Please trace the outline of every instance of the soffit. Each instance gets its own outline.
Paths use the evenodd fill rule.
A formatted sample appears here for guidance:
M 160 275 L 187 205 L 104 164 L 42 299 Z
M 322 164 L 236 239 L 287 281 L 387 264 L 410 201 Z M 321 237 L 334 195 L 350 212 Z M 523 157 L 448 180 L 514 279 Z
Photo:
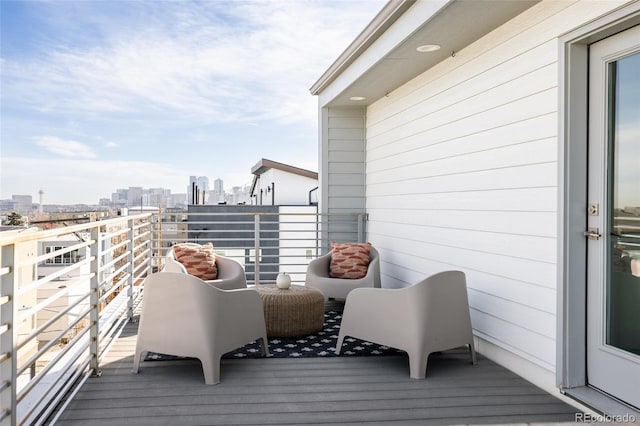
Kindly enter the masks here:
M 382 97 L 435 65 L 511 19 L 537 3 L 540 0 L 493 0 L 489 1 L 467 0 L 453 0 L 430 18 L 415 31 L 389 51 L 376 63 L 351 83 L 327 104 L 331 106 L 350 106 L 367 105 Z M 442 46 L 439 51 L 427 53 L 416 52 L 416 47 L 426 44 L 436 44 Z M 324 86 L 317 89 L 314 94 L 318 94 L 333 82 L 325 80 Z M 367 98 L 362 101 L 350 101 L 352 96 L 362 96 Z M 413 8 L 409 8 L 402 13 L 411 13 Z M 319 81 L 314 87 L 321 86 Z

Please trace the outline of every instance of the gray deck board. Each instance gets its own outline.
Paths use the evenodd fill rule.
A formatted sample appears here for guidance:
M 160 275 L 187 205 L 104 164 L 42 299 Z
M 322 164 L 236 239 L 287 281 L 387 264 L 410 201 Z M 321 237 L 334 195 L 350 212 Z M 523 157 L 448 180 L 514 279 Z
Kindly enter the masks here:
M 479 355 L 477 366 L 470 365 L 467 350 L 457 349 L 433 356 L 429 361 L 426 381 L 409 379 L 407 356 L 311 358 L 289 359 L 238 359 L 222 360 L 221 383 L 214 386 L 205 386 L 200 363 L 196 360 L 142 362 L 140 374 L 131 374 L 137 323 L 127 326 L 101 366 L 103 375 L 89 378 L 58 419 L 59 425 L 206 425 L 363 424 L 487 424 L 572 422 L 577 410 L 529 383 L 511 372 Z

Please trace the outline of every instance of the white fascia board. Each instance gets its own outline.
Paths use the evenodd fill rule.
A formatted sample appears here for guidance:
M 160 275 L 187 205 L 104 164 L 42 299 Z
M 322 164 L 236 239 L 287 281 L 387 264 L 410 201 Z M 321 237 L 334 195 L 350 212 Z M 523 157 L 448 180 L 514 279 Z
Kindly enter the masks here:
M 412 6 L 364 52 L 328 86 L 318 94 L 320 107 L 325 106 L 346 89 L 411 35 L 453 0 L 431 0 L 429 1 L 418 1 Z

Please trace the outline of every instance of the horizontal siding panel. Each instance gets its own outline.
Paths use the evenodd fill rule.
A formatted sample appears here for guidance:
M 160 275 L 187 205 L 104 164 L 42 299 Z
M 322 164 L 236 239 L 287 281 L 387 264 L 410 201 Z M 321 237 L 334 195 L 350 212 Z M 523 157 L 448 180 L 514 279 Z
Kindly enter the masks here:
M 396 194 L 389 194 L 382 196 L 368 196 L 368 210 L 373 211 L 378 209 L 411 210 L 417 211 L 426 209 L 433 210 L 470 210 L 474 211 L 481 210 L 504 211 L 542 211 L 551 212 L 557 210 L 557 187 L 547 187 L 545 188 L 502 189 L 479 191 L 433 193 L 422 193 L 418 198 L 414 195 Z
M 519 258 L 548 263 L 556 263 L 556 239 L 547 237 L 514 235 L 481 231 L 426 227 L 420 235 L 416 232 L 415 239 L 436 245 L 463 248 L 474 251 Z M 369 232 L 373 235 L 375 231 L 382 232 L 386 229 L 386 224 L 378 222 L 370 216 Z M 402 240 L 393 239 L 385 241 L 385 248 L 402 247 Z
M 365 146 L 365 141 L 362 139 L 358 140 L 348 139 L 330 139 L 329 142 L 329 152 L 340 151 L 345 151 L 364 152 Z
M 356 117 L 349 117 L 337 116 L 333 117 L 329 116 L 329 127 L 335 129 L 363 129 L 365 120 L 364 116 Z
M 364 174 L 365 170 L 365 166 L 364 163 L 354 162 L 334 162 L 329 163 L 329 173 L 354 174 Z
M 551 339 L 555 339 L 556 333 L 556 316 L 550 313 L 541 311 L 531 307 L 526 304 L 517 304 L 502 298 L 469 289 L 469 302 L 473 309 L 482 312 L 487 315 L 500 318 L 505 321 L 522 328 Z
M 495 169 L 532 164 L 553 162 L 557 161 L 557 140 L 553 138 L 519 144 L 483 151 L 457 155 L 453 157 L 438 159 L 423 159 L 419 162 L 409 154 L 405 154 L 404 158 L 399 156 L 388 162 L 390 167 L 375 172 L 370 171 L 367 176 L 367 181 L 373 185 L 380 182 L 389 182 L 433 176 L 450 175 L 460 173 L 467 173 L 482 170 Z
M 336 117 L 351 117 L 360 118 L 364 117 L 365 113 L 363 107 L 348 107 L 331 107 L 327 108 L 328 112 L 328 118 L 330 119 Z
M 459 120 L 465 117 L 479 114 L 485 111 L 507 105 L 534 94 L 558 86 L 557 78 L 558 74 L 557 65 L 554 61 L 557 48 L 553 42 L 553 54 L 547 54 L 545 60 L 546 64 L 532 70 L 530 62 L 522 66 L 522 75 L 513 80 L 503 81 L 500 76 L 493 73 L 489 76 L 482 76 L 482 80 L 487 79 L 484 83 L 480 82 L 478 77 L 460 86 L 455 86 L 450 89 L 429 98 L 412 108 L 404 111 L 400 114 L 396 113 L 385 121 L 383 125 L 374 126 L 367 130 L 368 137 L 374 144 L 373 149 L 377 140 L 397 131 L 401 127 L 411 127 L 416 123 L 444 123 Z
M 555 362 L 555 339 L 544 336 L 510 323 L 498 317 L 489 315 L 474 309 L 470 310 L 473 329 L 488 337 L 488 340 L 494 341 L 504 347 L 510 347 L 511 350 L 542 366 L 554 372 Z
M 492 128 L 508 125 L 512 123 L 529 119 L 533 117 L 547 114 L 557 111 L 558 96 L 556 88 L 551 88 L 519 99 L 508 104 L 489 109 L 479 113 L 462 117 L 458 120 L 449 120 L 441 121 L 428 119 L 421 122 L 413 122 L 409 125 L 398 128 L 391 137 L 389 134 L 381 144 L 387 145 L 396 143 L 412 136 L 420 135 L 424 141 L 441 141 L 476 133 Z M 396 149 L 400 151 L 407 149 L 401 142 Z
M 350 207 L 345 208 L 341 208 L 333 207 L 329 209 L 328 210 L 328 214 L 332 215 L 347 214 L 353 214 L 356 207 L 348 206 Z M 344 233 L 350 235 L 353 240 L 355 233 L 356 232 L 352 232 L 348 233 Z M 331 234 L 333 239 L 334 232 L 332 232 Z M 363 207 L 361 207 L 361 210 L 363 210 Z M 346 241 L 348 240 L 344 239 L 342 240 Z M 337 238 L 334 238 L 335 239 L 337 240 Z
M 554 315 L 556 315 L 557 310 L 556 297 L 557 288 L 543 287 L 520 281 L 510 279 L 478 271 L 466 270 L 468 288 L 498 297 L 516 303 L 524 305 L 528 305 L 534 309 Z
M 452 247 L 433 244 L 426 240 L 421 240 L 417 234 L 414 239 L 408 239 L 400 232 L 393 233 L 394 230 L 406 232 L 406 226 L 403 230 L 401 226 L 385 226 L 385 232 L 391 231 L 391 234 L 382 234 L 370 223 L 368 229 L 374 228 L 370 237 L 375 235 L 376 239 L 370 238 L 375 246 L 379 246 L 375 241 L 382 239 L 385 249 L 394 251 L 392 257 L 390 252 L 385 258 L 385 262 L 397 263 L 413 271 L 419 271 L 427 275 L 444 270 L 442 266 L 437 269 L 424 269 L 423 262 L 428 261 L 445 265 L 463 270 L 468 269 L 511 279 L 555 290 L 555 277 L 557 269 L 555 264 L 470 250 L 465 248 Z
M 337 151 L 333 152 L 329 152 L 329 156 L 330 166 L 331 168 L 331 163 L 350 163 L 355 166 L 357 163 L 357 167 L 354 167 L 354 173 L 357 169 L 360 173 L 364 168 L 364 162 L 363 160 L 364 156 L 363 152 L 349 151 Z
M 528 305 L 534 309 L 554 315 L 556 314 L 556 289 L 542 286 L 480 271 L 465 269 L 464 259 L 449 259 L 445 262 L 440 262 L 429 259 L 422 259 L 414 263 L 415 269 L 406 268 L 405 262 L 406 254 L 389 249 L 385 246 L 376 245 L 381 254 L 381 273 L 384 287 L 399 288 L 414 284 L 431 275 L 442 271 L 454 269 L 464 271 L 467 278 L 467 286 L 469 290 L 477 290 L 519 304 Z
M 364 140 L 365 132 L 363 128 L 358 129 L 356 128 L 328 128 L 328 135 L 329 139 L 347 139 Z
M 348 196 L 351 197 L 355 194 L 360 197 L 363 197 L 364 189 L 364 185 L 335 185 L 331 187 L 331 197 L 344 197 Z
M 365 197 L 353 195 L 354 196 L 336 197 L 331 197 L 331 204 L 332 208 L 343 209 L 351 208 L 364 211 L 365 205 Z
M 511 212 L 489 211 L 428 211 L 379 210 L 374 212 L 369 212 L 369 222 L 380 222 L 383 227 L 395 228 L 389 235 L 397 235 L 401 230 L 405 236 L 415 235 L 416 231 L 425 228 L 439 228 L 465 230 L 470 230 L 517 235 L 524 235 L 556 238 L 557 216 L 555 212 Z
M 458 174 L 442 176 L 423 177 L 399 181 L 379 183 L 372 185 L 367 184 L 367 196 L 391 195 L 400 193 L 405 194 L 415 194 L 417 198 L 421 193 L 457 192 L 483 190 L 557 186 L 557 163 L 550 163 L 530 165 L 500 169 L 487 170 Z
M 365 180 L 364 176 L 356 173 L 351 174 L 345 173 L 333 173 L 329 175 L 329 187 L 338 185 L 343 186 L 360 186 L 365 184 Z M 359 194 L 363 196 L 365 194 Z
M 388 161 L 396 156 L 402 156 L 406 153 L 410 153 L 413 157 L 430 159 L 435 158 L 443 158 L 464 153 L 475 152 L 528 142 L 542 139 L 553 138 L 557 137 L 557 113 L 554 112 L 532 117 L 502 126 L 490 128 L 477 132 L 468 132 L 453 138 L 447 137 L 446 129 L 439 129 L 440 134 L 436 138 L 432 133 L 428 139 L 421 135 L 417 135 L 404 139 L 401 143 L 383 145 L 374 150 L 367 151 L 367 159 L 370 164 L 369 168 L 373 171 L 388 167 Z

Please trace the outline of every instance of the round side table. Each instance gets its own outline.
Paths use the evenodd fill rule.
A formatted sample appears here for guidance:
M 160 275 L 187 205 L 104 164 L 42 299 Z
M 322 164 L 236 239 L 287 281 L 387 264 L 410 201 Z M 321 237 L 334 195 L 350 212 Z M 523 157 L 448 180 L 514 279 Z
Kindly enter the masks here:
M 271 337 L 294 337 L 310 335 L 322 329 L 324 322 L 324 295 L 316 289 L 298 285 L 293 285 L 287 289 L 280 289 L 273 285 L 259 285 L 254 287 L 261 297 L 264 311 L 267 335 Z

